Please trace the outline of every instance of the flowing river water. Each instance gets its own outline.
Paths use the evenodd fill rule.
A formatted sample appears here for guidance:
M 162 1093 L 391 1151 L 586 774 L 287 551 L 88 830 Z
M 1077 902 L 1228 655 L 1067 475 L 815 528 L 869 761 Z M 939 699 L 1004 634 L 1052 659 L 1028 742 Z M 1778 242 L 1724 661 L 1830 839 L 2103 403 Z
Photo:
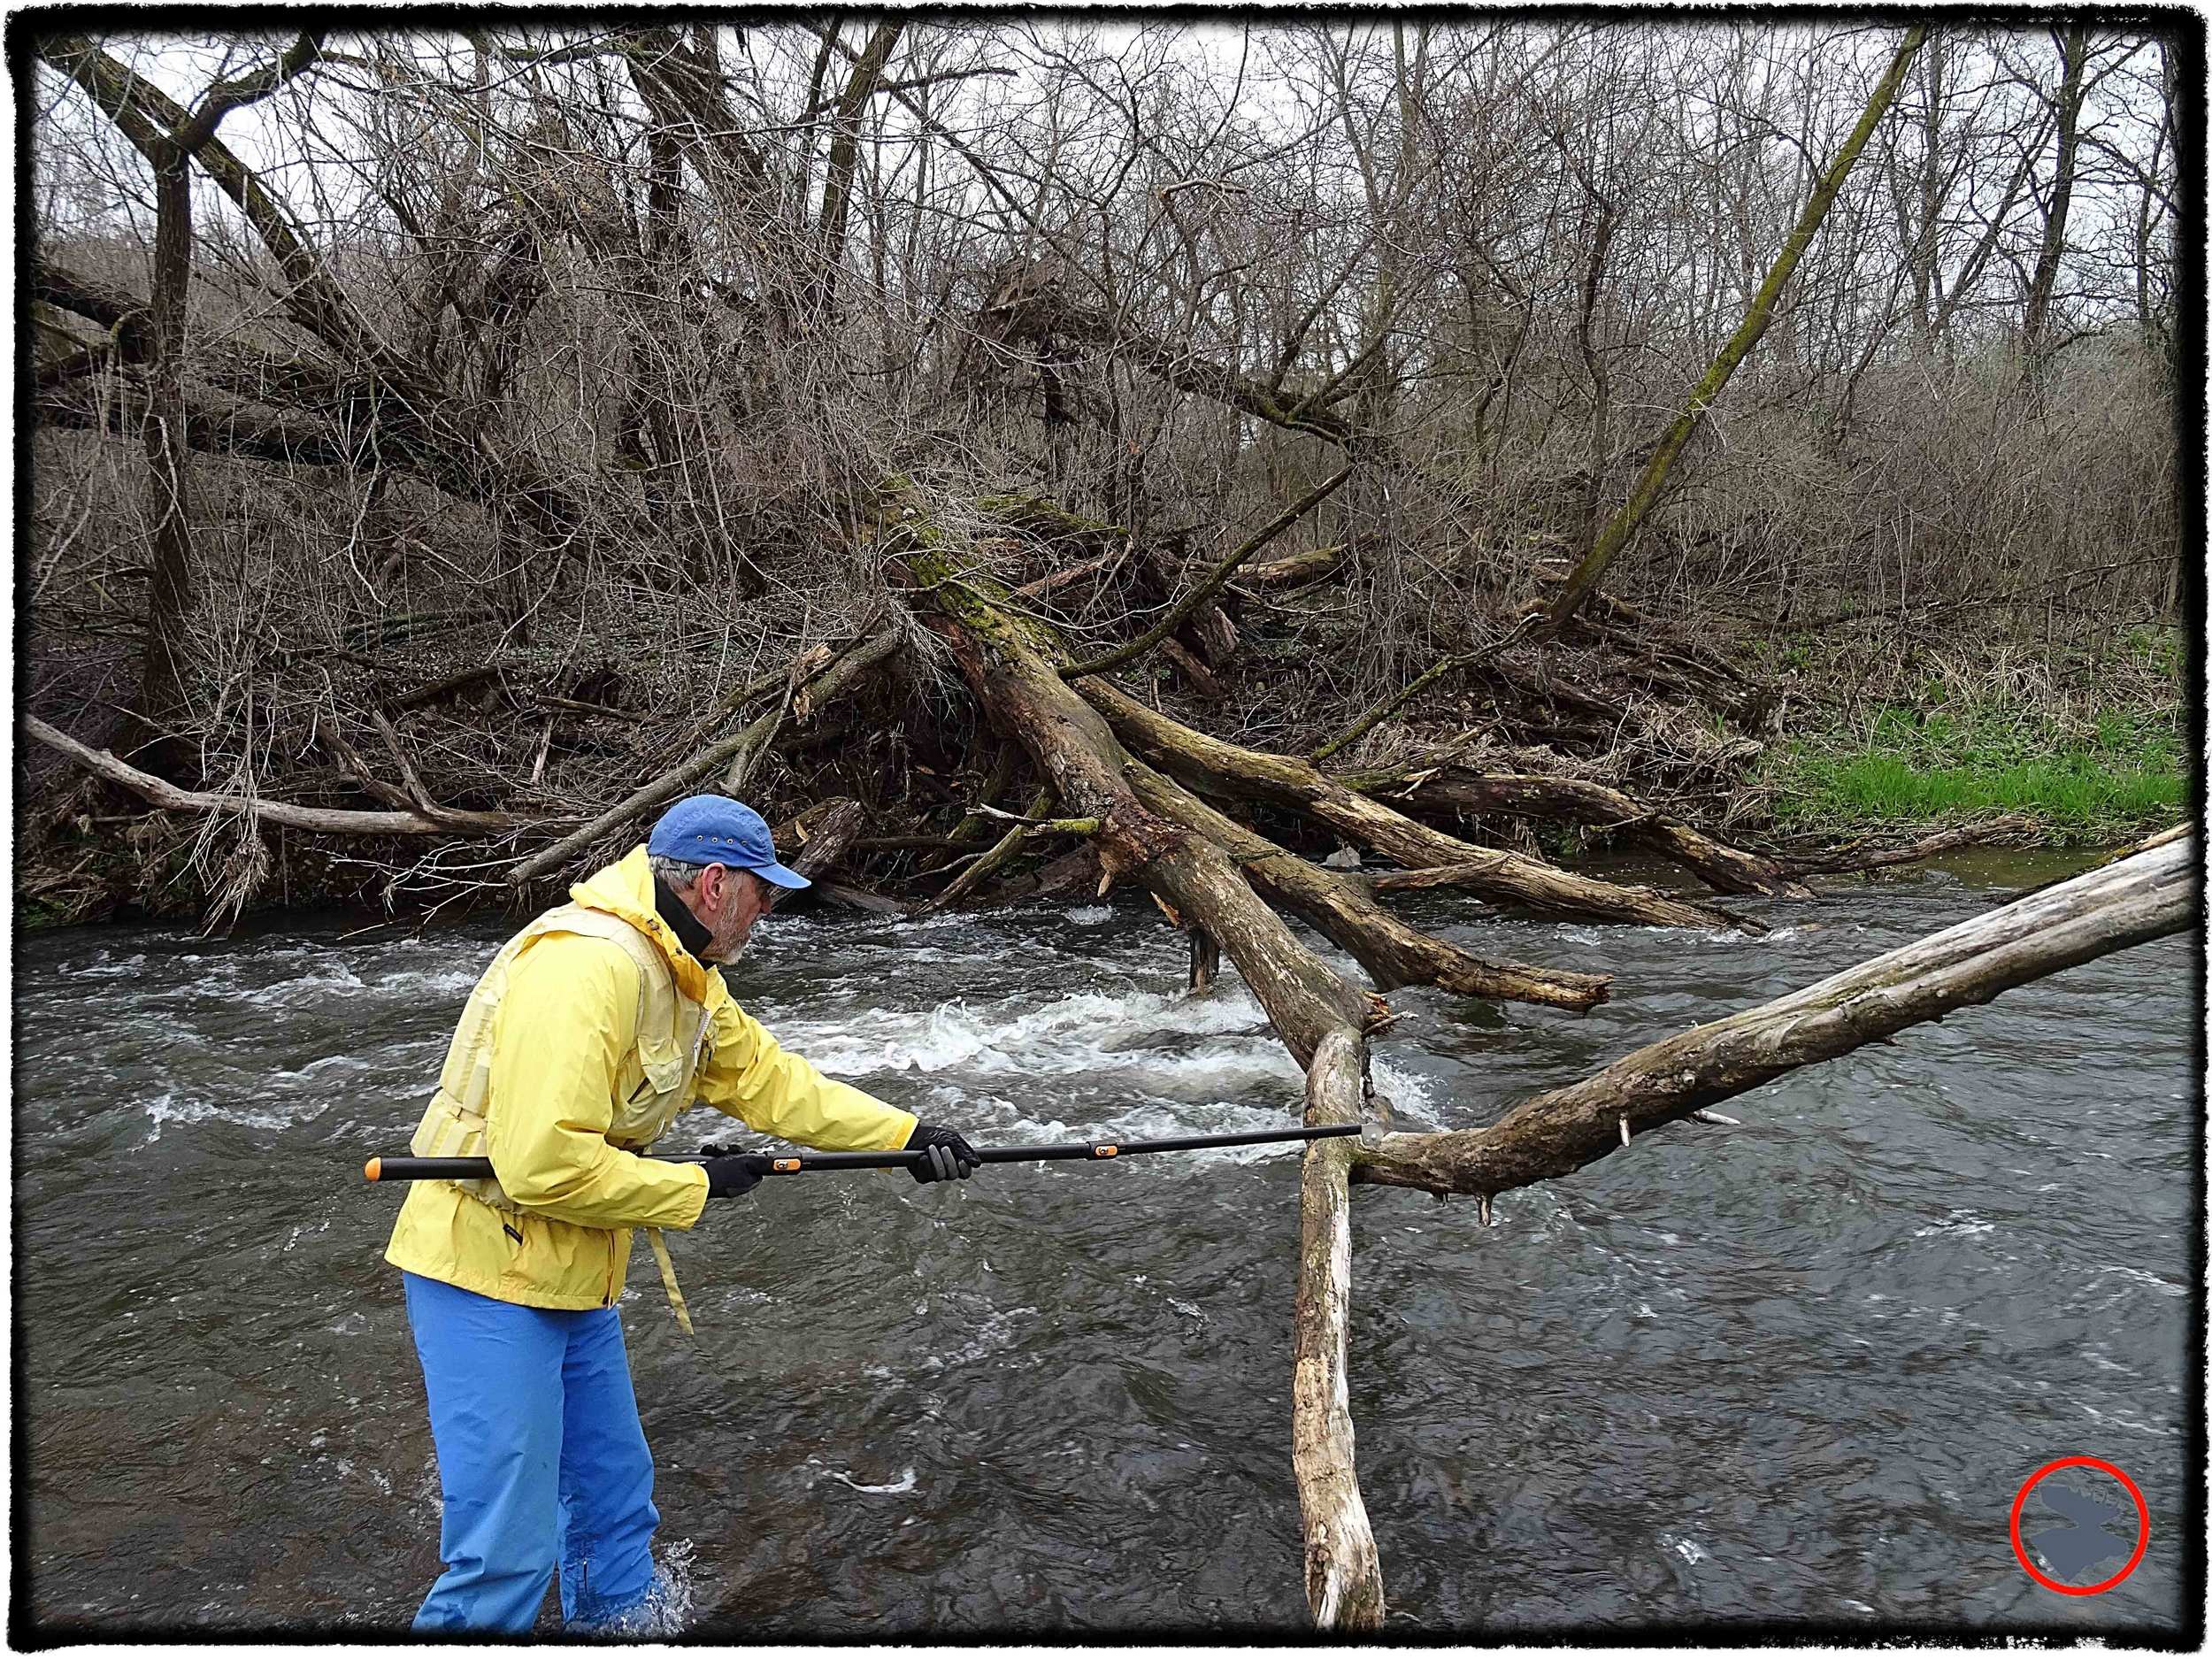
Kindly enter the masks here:
M 1570 1179 L 1502 1196 L 1486 1231 L 1472 1203 L 1356 1188 L 1350 1409 L 1396 1630 L 1609 1637 L 1662 1627 L 2183 1632 L 2202 1572 L 2196 950 L 2176 938 L 2082 966 L 1740 1098 L 1741 1128 L 1672 1126 Z M 1288 1447 L 1297 1154 L 1260 1148 L 1087 1165 L 1000 1166 L 949 1189 L 887 1173 L 780 1179 L 671 1240 L 699 1334 L 677 1332 L 641 1248 L 621 1305 L 644 1421 L 657 1457 L 668 1632 L 699 1639 L 1303 1631 L 1301 1529 Z M 15 1320 L 19 1608 L 53 1632 L 401 1632 L 439 1567 L 436 1469 L 397 1274 L 380 1260 L 399 1193 L 360 1179 L 366 1155 L 403 1150 L 465 995 L 506 929 L 492 920 L 425 932 L 296 914 L 216 941 L 175 929 L 113 926 L 18 937 L 14 976 Z M 1140 894 L 1103 904 L 904 921 L 783 914 L 764 924 L 732 987 L 791 1048 L 978 1143 L 1254 1129 L 1292 1122 L 1301 1077 L 1233 971 L 1207 995 L 1184 994 L 1180 944 Z M 1615 1001 L 1584 1018 L 1402 989 L 1375 1069 L 1404 1126 L 1469 1126 L 1648 1040 L 1765 999 L 1984 909 L 2067 864 L 2005 854 L 1769 905 L 1765 937 L 1502 918 L 1448 895 L 1409 913 L 1480 954 L 1614 972 Z M 2045 1463 L 2081 1453 L 2118 1464 L 2141 1489 L 2151 1526 L 2140 1567 L 2107 1594 L 2059 1595 L 2030 1580 L 2008 1537 L 2015 1493 Z M 682 1150 L 728 1125 L 702 1109 L 671 1134 Z

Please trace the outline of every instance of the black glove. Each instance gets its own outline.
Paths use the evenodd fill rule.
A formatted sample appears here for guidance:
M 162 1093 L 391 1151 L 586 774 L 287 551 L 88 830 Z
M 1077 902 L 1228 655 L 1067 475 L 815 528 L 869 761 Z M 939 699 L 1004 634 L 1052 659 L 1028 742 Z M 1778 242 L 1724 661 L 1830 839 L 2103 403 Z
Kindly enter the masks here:
M 908 1166 L 918 1183 L 970 1177 L 980 1163 L 974 1150 L 958 1132 L 947 1127 L 918 1123 L 906 1143 L 907 1149 L 926 1150 L 927 1156 Z
M 772 1161 L 765 1154 L 741 1153 L 707 1156 L 703 1164 L 708 1178 L 710 1199 L 741 1196 L 749 1192 L 771 1172 Z M 710 1155 L 718 1150 L 710 1148 Z

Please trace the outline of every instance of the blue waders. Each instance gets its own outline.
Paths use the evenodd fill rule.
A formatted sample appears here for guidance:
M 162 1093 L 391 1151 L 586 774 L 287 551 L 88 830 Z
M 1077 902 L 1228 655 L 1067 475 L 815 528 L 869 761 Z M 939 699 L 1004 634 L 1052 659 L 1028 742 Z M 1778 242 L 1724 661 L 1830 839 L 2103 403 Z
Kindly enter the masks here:
M 644 1601 L 654 1585 L 649 1544 L 659 1517 L 651 1500 L 653 1465 L 638 1417 L 618 1317 L 613 1308 L 560 1311 L 504 1302 L 410 1272 L 404 1275 L 409 1315 L 424 1373 L 443 1498 L 441 1556 L 446 1567 L 416 1616 L 416 1629 L 528 1632 L 557 1565 L 564 1617 L 579 1625 L 611 1622 Z

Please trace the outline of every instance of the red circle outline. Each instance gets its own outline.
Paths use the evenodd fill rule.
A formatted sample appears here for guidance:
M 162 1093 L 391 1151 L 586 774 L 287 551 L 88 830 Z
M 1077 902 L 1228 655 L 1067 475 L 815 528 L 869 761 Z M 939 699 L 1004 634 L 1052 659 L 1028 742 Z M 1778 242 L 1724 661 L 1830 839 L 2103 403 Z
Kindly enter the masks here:
M 2147 1503 L 2133 1480 L 2115 1464 L 2093 1456 L 2075 1455 L 2057 1459 L 2035 1471 L 2021 1487 L 2010 1511 L 2010 1538 L 2016 1557 L 2024 1571 L 2042 1586 L 2064 1595 L 2086 1596 L 2102 1594 L 2116 1586 L 2134 1571 L 2147 1551 L 2150 1528 Z M 2139 1537 L 2132 1555 L 2118 1571 L 2100 1583 L 2085 1586 L 2065 1585 L 2046 1575 L 2029 1560 L 2020 1535 L 2020 1517 L 2029 1494 L 2046 1478 L 2057 1471 L 2075 1466 L 2093 1468 L 2110 1475 L 2121 1484 L 2133 1502 L 2139 1517 Z

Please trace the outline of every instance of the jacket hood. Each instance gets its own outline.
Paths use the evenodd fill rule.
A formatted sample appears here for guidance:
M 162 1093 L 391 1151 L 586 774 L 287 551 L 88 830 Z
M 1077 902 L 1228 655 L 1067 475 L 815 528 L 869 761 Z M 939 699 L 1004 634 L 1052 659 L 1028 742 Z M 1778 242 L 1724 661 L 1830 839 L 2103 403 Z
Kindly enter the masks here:
M 686 950 L 657 911 L 647 847 L 641 843 L 621 859 L 569 888 L 572 900 L 582 907 L 612 914 L 645 933 L 668 960 L 678 987 L 693 1001 L 704 1004 L 720 977 Z

